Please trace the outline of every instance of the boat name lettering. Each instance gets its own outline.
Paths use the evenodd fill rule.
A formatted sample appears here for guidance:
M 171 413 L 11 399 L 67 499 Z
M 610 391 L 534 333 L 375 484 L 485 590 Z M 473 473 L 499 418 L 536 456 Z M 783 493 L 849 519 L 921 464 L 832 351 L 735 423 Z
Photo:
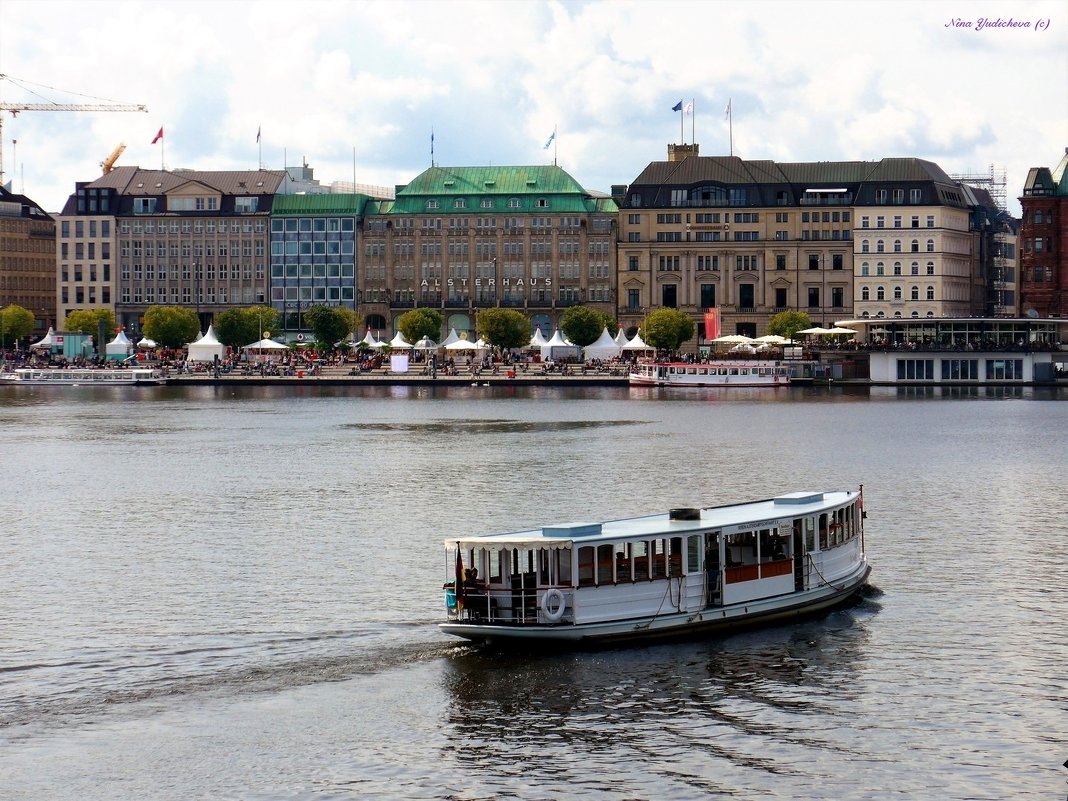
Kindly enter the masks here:
M 778 529 L 781 525 L 781 521 L 777 519 L 757 521 L 722 528 L 722 534 L 732 534 L 747 531 L 772 528 Z

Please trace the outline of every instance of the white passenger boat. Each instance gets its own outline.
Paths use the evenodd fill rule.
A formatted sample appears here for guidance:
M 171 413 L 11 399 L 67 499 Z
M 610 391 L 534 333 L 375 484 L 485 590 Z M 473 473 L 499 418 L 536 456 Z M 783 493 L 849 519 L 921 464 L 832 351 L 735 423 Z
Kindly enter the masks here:
M 96 386 L 159 385 L 169 383 L 169 378 L 160 370 L 148 368 L 19 368 L 9 372 L 0 373 L 0 385 Z
M 674 509 L 666 513 L 599 523 L 568 523 L 531 530 L 445 542 L 447 569 L 453 580 L 444 586 L 447 620 L 439 625 L 444 632 L 474 641 L 508 646 L 543 640 L 563 644 L 604 643 L 698 635 L 788 620 L 824 610 L 848 600 L 865 585 L 870 571 L 863 543 L 863 488 L 859 491 L 797 492 L 759 501 L 714 507 Z
M 782 362 L 770 360 L 720 360 L 706 363 L 688 363 L 656 362 L 638 363 L 629 373 L 629 383 L 633 386 L 708 387 L 743 387 L 788 385 L 790 381 L 789 371 Z

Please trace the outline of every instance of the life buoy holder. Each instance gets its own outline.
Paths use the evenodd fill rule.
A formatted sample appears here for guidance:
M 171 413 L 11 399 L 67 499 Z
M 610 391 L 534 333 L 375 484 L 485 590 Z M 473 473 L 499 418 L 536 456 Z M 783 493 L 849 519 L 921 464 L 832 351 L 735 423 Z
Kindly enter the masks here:
M 546 620 L 553 623 L 558 622 L 563 616 L 565 610 L 566 602 L 564 595 L 558 588 L 549 588 L 543 596 L 541 607 L 542 612 Z

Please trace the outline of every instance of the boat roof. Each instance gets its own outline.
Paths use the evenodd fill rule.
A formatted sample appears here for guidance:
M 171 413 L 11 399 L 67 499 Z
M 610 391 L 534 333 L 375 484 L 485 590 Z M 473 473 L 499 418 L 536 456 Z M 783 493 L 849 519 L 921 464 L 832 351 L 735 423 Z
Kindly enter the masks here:
M 543 547 L 547 545 L 584 544 L 621 540 L 681 536 L 691 532 L 722 529 L 728 532 L 774 527 L 779 520 L 816 514 L 852 501 L 859 493 L 855 491 L 800 491 L 756 501 L 690 510 L 682 510 L 597 523 L 573 522 L 548 525 L 541 528 L 507 533 L 478 535 L 474 537 L 445 539 L 446 547 L 453 547 L 458 541 L 472 547 L 485 547 L 491 543 Z M 678 515 L 679 511 L 692 513 Z

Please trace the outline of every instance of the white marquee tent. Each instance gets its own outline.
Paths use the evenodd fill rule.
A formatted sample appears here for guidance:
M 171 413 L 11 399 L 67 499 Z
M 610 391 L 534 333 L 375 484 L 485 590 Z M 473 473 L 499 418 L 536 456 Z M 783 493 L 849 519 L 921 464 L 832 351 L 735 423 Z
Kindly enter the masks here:
M 213 362 L 217 356 L 220 360 L 226 356 L 226 346 L 219 341 L 214 333 L 213 326 L 209 325 L 207 332 L 197 340 L 187 346 L 188 353 L 187 357 L 188 361 L 198 361 Z
M 131 355 L 133 344 L 121 329 L 116 335 L 114 339 L 106 344 L 105 358 L 122 361 Z
M 579 348 L 565 339 L 557 328 L 550 340 L 545 345 L 541 346 L 541 358 L 544 360 L 550 360 L 558 358 L 577 357 L 580 355 Z
M 600 336 L 596 341 L 585 347 L 583 351 L 585 359 L 610 359 L 618 357 L 622 351 L 622 347 L 611 337 L 606 326 Z

